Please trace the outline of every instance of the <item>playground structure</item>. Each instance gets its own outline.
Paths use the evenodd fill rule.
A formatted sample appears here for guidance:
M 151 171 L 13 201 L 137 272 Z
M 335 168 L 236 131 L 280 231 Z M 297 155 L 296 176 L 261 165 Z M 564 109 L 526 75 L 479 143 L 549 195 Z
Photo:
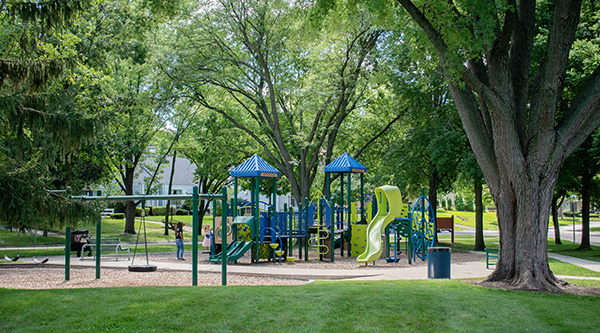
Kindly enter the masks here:
M 192 200 L 192 285 L 197 287 L 198 283 L 198 237 L 199 231 L 198 214 L 199 200 L 221 200 L 224 214 L 221 218 L 226 219 L 227 217 L 226 213 L 228 209 L 227 198 L 227 189 L 223 186 L 221 194 L 198 194 L 198 187 L 193 187 L 192 194 L 160 195 L 133 195 L 111 196 L 102 196 L 101 191 L 98 191 L 96 196 L 67 196 L 73 200 L 112 201 L 120 201 L 139 200 L 143 202 L 147 200 L 165 200 L 169 199 L 174 200 Z M 69 281 L 70 277 L 71 241 L 70 237 L 65 237 L 65 280 Z M 221 270 L 222 276 L 222 285 L 227 285 L 227 255 L 226 251 L 222 251 L 222 266 Z M 100 216 L 96 223 L 96 244 L 102 244 L 102 217 Z M 101 255 L 95 255 L 95 261 L 96 279 L 101 279 Z M 65 227 L 65 235 L 71 235 L 71 226 Z M 226 239 L 225 229 L 223 229 L 221 236 Z M 134 266 L 134 271 L 138 268 Z
M 363 178 L 366 168 L 346 153 L 325 167 L 327 194 L 316 192 L 295 210 L 287 207 L 281 212 L 276 212 L 276 183 L 279 172 L 256 154 L 232 171 L 231 175 L 234 179 L 234 194 L 225 219 L 214 215 L 213 228 L 215 235 L 211 249 L 210 262 L 220 262 L 225 251 L 230 262 L 235 262 L 250 250 L 252 263 L 258 263 L 260 259 L 275 260 L 275 256 L 294 261 L 294 244 L 297 244 L 299 259 L 335 262 L 334 249 L 340 248 L 340 255 L 357 256 L 359 262 L 371 262 L 377 260 L 385 250 L 387 262 L 397 262 L 401 246 L 400 240 L 404 239 L 404 249 L 410 263 L 418 258 L 425 260 L 427 256 L 427 249 L 433 245 L 435 233 L 435 221 L 432 207 L 423 192 L 412 207 L 403 202 L 399 189 L 393 186 L 384 186 L 375 190 L 375 208 L 364 202 Z M 238 177 L 250 178 L 251 196 L 250 202 L 237 203 Z M 354 172 L 361 175 L 360 212 L 352 199 L 351 176 Z M 259 200 L 260 179 L 271 179 L 273 191 L 270 204 Z M 331 174 L 340 174 L 340 186 L 337 203 L 332 201 Z M 309 248 L 314 248 L 317 256 L 309 259 Z M 374 218 L 370 218 L 373 210 L 377 212 Z M 218 210 L 213 204 L 213 214 Z M 222 250 L 224 239 L 226 251 Z M 221 232 L 228 237 L 220 237 Z
M 420 196 L 409 215 L 407 205 L 403 203 L 399 191 L 396 187 L 386 186 L 375 191 L 376 202 L 380 209 L 370 225 L 366 223 L 375 209 L 364 202 L 363 180 L 366 168 L 346 153 L 326 167 L 326 194 L 316 193 L 311 201 L 307 200 L 295 210 L 291 207 L 285 207 L 283 212 L 276 212 L 276 194 L 278 171 L 256 154 L 231 172 L 234 182 L 233 196 L 228 203 L 227 189 L 223 187 L 221 194 L 199 194 L 196 186 L 191 194 L 102 196 L 99 190 L 96 196 L 67 196 L 73 200 L 122 201 L 139 200 L 143 206 L 146 200 L 192 200 L 192 285 L 197 286 L 198 266 L 198 200 L 213 200 L 213 229 L 210 262 L 220 262 L 222 266 L 222 286 L 227 284 L 227 263 L 236 261 L 249 252 L 253 263 L 258 263 L 260 259 L 294 261 L 294 250 L 297 246 L 299 258 L 309 260 L 308 247 L 316 247 L 318 257 L 313 259 L 334 261 L 334 248 L 340 248 L 341 257 L 346 249 L 348 256 L 359 256 L 359 262 L 375 261 L 382 253 L 382 233 L 386 235 L 386 249 L 394 246 L 394 260 L 397 260 L 399 238 L 408 235 L 400 232 L 399 225 L 405 226 L 410 221 L 411 232 L 410 253 L 415 257 L 426 258 L 428 248 L 435 230 L 435 224 L 431 224 L 433 213 L 426 197 Z M 238 208 L 237 195 L 239 177 L 250 178 L 251 200 Z M 260 179 L 271 179 L 273 191 L 272 205 L 259 201 Z M 352 198 L 351 177 L 353 173 L 361 174 L 360 213 Z M 65 243 L 65 280 L 69 280 L 70 270 L 70 256 L 73 240 L 67 237 Z M 335 204 L 332 200 L 331 177 L 333 173 L 340 173 L 340 193 Z M 102 245 L 102 217 L 96 223 L 96 242 Z M 353 233 L 359 238 L 364 235 L 366 251 L 354 244 Z M 100 279 L 101 255 L 95 256 L 96 278 Z M 221 202 L 219 216 L 214 215 L 217 211 L 216 200 Z M 67 226 L 64 234 L 71 235 L 71 228 Z M 393 242 L 389 242 L 390 230 L 394 233 Z
M 393 247 L 393 256 L 386 256 L 387 262 L 397 262 L 400 251 L 400 241 L 403 237 L 409 263 L 417 259 L 426 260 L 428 256 L 428 249 L 434 245 L 436 230 L 436 225 L 433 209 L 422 188 L 421 195 L 415 202 L 410 213 L 408 204 L 402 202 L 400 191 L 397 187 L 387 185 L 375 189 L 378 211 L 376 215 L 366 229 L 366 250 L 357 257 L 357 261 L 366 263 L 375 261 L 380 258 L 385 244 L 385 253 L 389 254 Z M 384 240 L 381 235 L 385 235 Z
M 351 256 L 351 226 L 359 221 L 365 221 L 365 210 L 363 184 L 364 174 L 366 168 L 346 153 L 325 167 L 327 186 L 326 196 L 317 191 L 310 201 L 306 199 L 296 210 L 287 207 L 281 212 L 276 211 L 276 181 L 280 172 L 258 156 L 254 155 L 231 172 L 234 182 L 234 191 L 227 219 L 222 219 L 216 216 L 213 221 L 213 229 L 217 235 L 225 228 L 227 236 L 222 239 L 217 236 L 213 238 L 210 262 L 221 262 L 221 253 L 227 252 L 229 261 L 236 261 L 252 248 L 251 262 L 257 263 L 262 259 L 273 259 L 275 255 L 290 261 L 295 261 L 293 244 L 298 243 L 298 255 L 300 259 L 309 260 L 309 248 L 315 248 L 317 253 L 315 260 L 335 260 L 333 248 L 341 248 L 340 255 L 344 255 L 344 246 Z M 351 177 L 352 173 L 359 173 L 361 177 L 361 210 L 359 215 L 356 205 L 351 199 Z M 239 177 L 250 179 L 251 200 L 239 206 L 237 196 Z M 259 200 L 260 179 L 272 179 L 273 193 L 271 199 L 271 205 Z M 338 204 L 334 204 L 331 199 L 331 173 L 340 173 L 340 192 Z M 227 245 L 223 252 L 223 239 Z M 347 183 L 343 182 L 347 174 Z M 212 212 L 216 212 L 215 205 Z M 261 209 L 261 205 L 266 209 Z
M 228 240 L 225 236 L 221 239 L 214 237 L 210 262 L 220 262 L 225 258 L 221 255 L 225 252 L 229 253 L 227 257 L 229 261 L 235 261 L 242 257 L 247 251 L 251 250 L 251 261 L 257 263 L 260 258 L 260 251 L 261 247 L 269 253 L 269 259 L 277 250 L 281 258 L 289 241 L 293 237 L 300 238 L 305 236 L 301 234 L 299 229 L 293 229 L 288 223 L 287 212 L 279 213 L 275 212 L 276 200 L 277 179 L 280 175 L 279 171 L 255 154 L 243 163 L 230 172 L 234 180 L 234 191 L 230 210 L 224 209 L 229 219 L 213 219 L 213 231 L 223 230 L 223 234 L 232 235 Z M 250 204 L 246 203 L 242 208 L 250 208 L 249 216 L 237 215 L 247 213 L 247 209 L 238 210 L 238 181 L 240 177 L 250 179 L 251 197 Z M 272 203 L 266 211 L 261 211 L 259 196 L 260 181 L 262 178 L 271 179 L 273 188 Z M 217 207 L 213 206 L 214 213 Z M 228 222 L 222 224 L 224 220 Z M 241 231 L 245 231 L 244 236 Z M 278 239 L 278 243 L 273 242 Z M 226 248 L 223 243 L 227 244 Z

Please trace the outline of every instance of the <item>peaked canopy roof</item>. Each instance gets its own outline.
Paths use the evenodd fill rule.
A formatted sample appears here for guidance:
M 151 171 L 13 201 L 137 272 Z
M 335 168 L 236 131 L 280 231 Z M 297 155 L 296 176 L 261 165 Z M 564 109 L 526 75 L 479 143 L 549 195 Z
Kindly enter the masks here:
M 326 166 L 324 170 L 327 173 L 366 173 L 366 167 L 357 161 L 347 153 L 345 153 Z
M 236 177 L 255 177 L 272 178 L 276 178 L 280 176 L 280 172 L 274 167 L 261 158 L 256 154 L 250 158 L 237 167 L 231 172 L 231 176 Z

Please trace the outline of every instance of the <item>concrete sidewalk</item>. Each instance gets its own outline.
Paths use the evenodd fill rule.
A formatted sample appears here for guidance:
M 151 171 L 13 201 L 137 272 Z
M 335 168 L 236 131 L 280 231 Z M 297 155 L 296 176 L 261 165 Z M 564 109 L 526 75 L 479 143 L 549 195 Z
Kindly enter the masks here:
M 284 261 L 282 265 L 264 264 L 253 265 L 245 264 L 231 264 L 227 266 L 227 274 L 242 275 L 250 276 L 254 275 L 292 279 L 309 280 L 414 280 L 428 279 L 428 269 L 427 264 L 415 265 L 408 267 L 399 267 L 364 265 L 359 264 L 350 269 L 330 269 L 323 265 L 316 268 L 297 267 Z M 490 275 L 493 269 L 485 269 L 485 261 L 473 261 L 469 262 L 451 263 L 451 279 L 458 279 L 466 278 L 473 279 L 482 279 Z M 192 272 L 192 264 L 190 258 L 186 261 L 151 261 L 151 265 L 156 265 L 159 271 L 183 271 Z M 600 262 L 596 262 L 558 254 L 548 253 L 548 257 L 595 271 L 600 273 Z M 123 258 L 116 262 L 113 258 L 103 258 L 101 262 L 101 268 L 127 269 L 131 262 Z M 198 265 L 198 273 L 208 273 L 221 274 L 221 264 L 207 264 L 203 263 Z M 95 267 L 95 260 L 88 258 L 82 261 L 75 257 L 71 257 L 70 263 L 72 268 L 81 267 Z M 64 266 L 64 256 L 51 256 L 47 265 Z M 145 264 L 145 258 L 142 254 L 133 264 L 140 265 Z M 574 277 L 559 276 L 559 278 L 578 278 Z
M 582 259 L 569 256 L 561 255 L 560 254 L 548 253 L 548 257 L 551 258 L 564 262 L 576 265 L 593 271 L 600 272 L 600 262 L 598 262 Z

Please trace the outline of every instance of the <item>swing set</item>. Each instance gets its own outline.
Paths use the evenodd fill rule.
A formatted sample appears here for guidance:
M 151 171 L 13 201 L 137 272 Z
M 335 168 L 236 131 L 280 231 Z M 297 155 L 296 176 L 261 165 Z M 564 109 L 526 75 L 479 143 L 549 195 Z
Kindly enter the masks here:
M 37 228 L 33 230 L 34 236 L 34 247 L 33 251 L 34 251 L 33 255 L 32 260 L 35 264 L 44 264 L 48 262 L 49 260 L 49 258 L 47 257 L 41 260 L 40 260 L 36 258 L 37 240 L 38 231 Z M 48 237 L 46 237 L 46 255 L 48 252 Z
M 41 259 L 41 260 L 36 257 L 37 247 L 37 231 L 35 228 L 32 232 L 34 239 L 33 254 L 32 261 L 36 264 L 43 264 L 48 263 L 49 259 L 46 253 L 46 258 Z M 10 262 L 15 262 L 19 260 L 21 258 L 20 253 L 20 247 L 18 247 L 18 252 L 19 252 L 16 256 L 12 257 L 9 256 L 7 252 L 8 247 L 7 242 L 8 236 L 5 235 L 4 240 L 5 247 L 4 256 L 4 260 Z M 47 250 L 46 252 L 48 252 L 48 239 L 46 243 Z
M 202 194 L 198 193 L 198 187 L 194 186 L 191 194 L 153 195 L 133 195 L 111 196 L 102 196 L 99 190 L 96 196 L 71 196 L 70 198 L 74 200 L 124 201 L 141 200 L 144 206 L 145 200 L 186 200 L 191 199 L 193 203 L 192 207 L 193 213 L 192 226 L 193 230 L 192 235 L 192 285 L 197 287 L 198 269 L 198 221 L 199 217 L 198 214 L 199 200 L 221 200 L 222 204 L 223 219 L 227 219 L 227 189 L 223 186 L 221 194 Z M 133 265 L 136 250 L 134 252 L 134 259 L 129 267 L 129 271 L 136 272 L 147 272 L 156 271 L 156 266 L 149 264 L 146 234 L 144 231 L 144 237 L 146 252 L 146 265 Z M 67 237 L 65 248 L 65 279 L 67 282 L 70 278 L 70 241 Z M 222 284 L 224 287 L 227 283 L 227 255 L 226 251 L 222 251 Z M 102 224 L 102 219 L 99 218 L 96 224 L 96 242 L 101 244 Z M 96 279 L 100 279 L 101 275 L 101 256 L 96 254 L 95 261 Z M 67 226 L 65 232 L 66 236 L 71 233 L 71 228 Z M 145 226 L 145 218 L 144 213 L 140 227 Z M 223 233 L 222 237 L 226 240 L 226 228 L 223 228 Z M 138 232 L 138 240 L 136 240 L 136 249 L 139 239 L 140 232 Z M 141 212 L 145 212 L 144 208 Z
M 5 235 L 4 240 L 5 247 L 4 252 L 4 257 L 5 261 L 14 262 L 19 260 L 20 259 L 20 255 L 18 254 L 14 257 L 10 258 L 12 257 L 8 256 L 7 249 L 8 248 L 7 241 L 8 237 L 9 236 Z M 20 254 L 20 247 L 18 250 Z M 11 230 L 12 232 L 12 228 L 11 226 Z

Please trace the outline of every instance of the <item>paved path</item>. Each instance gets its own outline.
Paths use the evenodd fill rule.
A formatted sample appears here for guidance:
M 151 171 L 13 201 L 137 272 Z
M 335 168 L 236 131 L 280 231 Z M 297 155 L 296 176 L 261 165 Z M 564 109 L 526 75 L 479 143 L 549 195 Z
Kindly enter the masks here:
M 600 272 L 600 262 L 598 262 L 567 256 L 559 254 L 552 253 L 548 253 L 548 257 L 564 262 L 576 265 L 593 271 Z
M 302 268 L 294 268 L 292 264 L 284 263 L 280 265 L 227 265 L 227 274 L 252 275 L 308 280 L 415 280 L 428 278 L 428 269 L 427 265 L 407 267 L 387 267 L 368 265 L 359 265 L 353 269 Z M 451 264 L 451 279 L 467 278 L 483 279 L 493 271 L 485 269 L 485 263 L 481 261 L 458 263 Z M 152 265 L 156 265 L 159 271 L 192 271 L 191 260 L 183 262 L 151 262 Z M 101 268 L 126 268 L 132 263 L 124 259 L 116 261 L 110 259 L 102 259 Z M 198 264 L 198 273 L 221 273 L 221 264 Z M 71 267 L 95 267 L 95 261 L 90 258 L 82 261 L 76 258 L 71 258 Z M 50 258 L 49 264 L 53 265 L 64 266 L 64 257 L 55 256 Z M 135 261 L 135 265 L 144 264 L 144 260 L 141 258 Z
M 428 265 L 405 267 L 397 267 L 365 265 L 358 265 L 352 269 L 344 269 L 312 268 L 297 268 L 290 264 L 285 262 L 281 265 L 252 265 L 244 264 L 227 266 L 227 274 L 242 275 L 257 275 L 281 278 L 308 280 L 367 280 L 371 281 L 384 280 L 419 280 L 428 278 Z M 486 269 L 484 261 L 473 261 L 473 262 L 451 263 L 451 279 L 483 279 L 491 273 L 492 269 Z M 600 273 L 600 263 L 557 254 L 548 253 L 549 257 L 586 268 Z M 167 262 L 151 262 L 152 265 L 156 265 L 159 271 L 183 271 L 192 272 L 192 265 L 190 260 L 183 262 L 179 261 Z M 114 261 L 113 258 L 103 258 L 101 264 L 102 269 L 109 268 L 127 269 L 131 262 L 122 257 L 119 261 Z M 198 273 L 210 273 L 221 274 L 221 264 L 198 264 Z M 88 258 L 82 261 L 75 257 L 71 257 L 71 267 L 95 267 L 95 260 Z M 64 256 L 51 256 L 47 265 L 58 266 L 64 266 Z M 577 279 L 600 280 L 600 278 L 568 276 L 557 275 L 557 277 L 563 279 L 567 278 Z M 135 261 L 135 265 L 143 265 L 145 261 L 142 255 Z

